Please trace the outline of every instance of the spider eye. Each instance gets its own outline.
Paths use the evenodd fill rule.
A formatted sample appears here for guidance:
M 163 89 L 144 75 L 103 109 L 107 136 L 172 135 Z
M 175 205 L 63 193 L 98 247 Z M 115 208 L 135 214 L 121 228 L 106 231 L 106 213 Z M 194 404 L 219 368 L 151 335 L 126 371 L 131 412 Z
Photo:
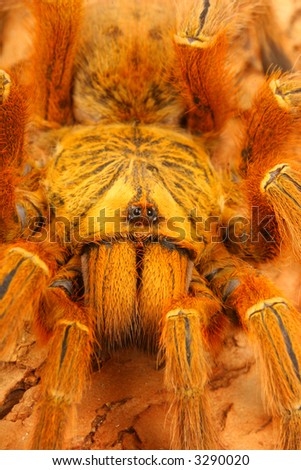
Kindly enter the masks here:
M 152 217 L 154 214 L 154 210 L 152 208 L 148 208 L 147 211 L 147 217 Z
M 152 223 L 157 222 L 158 218 L 158 216 L 156 208 L 152 207 L 148 207 L 146 211 L 146 215 L 147 217 Z
M 141 218 L 145 218 L 152 222 L 152 223 L 157 221 L 157 212 L 156 208 L 152 207 L 146 207 L 146 208 L 139 205 L 134 205 L 136 206 L 130 206 L 128 210 L 128 219 L 129 221 L 133 221 Z
M 137 217 L 141 215 L 141 211 L 142 212 L 140 207 L 137 207 L 133 208 L 133 215 Z

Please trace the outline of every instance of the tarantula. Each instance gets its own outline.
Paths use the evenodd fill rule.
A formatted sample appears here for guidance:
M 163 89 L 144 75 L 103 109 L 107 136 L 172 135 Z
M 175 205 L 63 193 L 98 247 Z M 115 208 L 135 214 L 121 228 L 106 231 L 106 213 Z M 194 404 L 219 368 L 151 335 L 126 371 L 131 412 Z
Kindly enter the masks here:
M 72 406 L 80 401 L 92 357 L 97 348 L 106 353 L 131 344 L 158 354 L 164 367 L 166 388 L 173 394 L 173 449 L 214 449 L 220 446 L 211 416 L 206 386 L 210 370 L 208 354 L 221 340 L 224 327 L 232 318 L 241 325 L 258 351 L 266 408 L 280 425 L 278 448 L 301 449 L 300 315 L 254 265 L 276 258 L 283 243 L 293 247 L 297 257 L 301 255 L 300 232 L 301 178 L 299 152 L 301 75 L 272 68 L 246 111 L 240 104 L 241 85 L 231 50 L 244 27 L 256 13 L 253 5 L 237 1 L 179 1 L 163 0 L 133 2 L 97 0 L 86 12 L 81 0 L 27 0 L 35 24 L 31 58 L 0 73 L 0 200 L 1 263 L 0 268 L 0 306 L 1 350 L 4 358 L 15 345 L 25 317 L 35 323 L 39 335 L 49 340 L 49 355 L 43 374 L 39 416 L 32 444 L 33 449 L 55 449 L 64 447 L 65 431 Z M 265 32 L 268 3 L 263 1 L 257 18 L 262 32 L 261 53 L 266 69 L 276 58 L 283 70 L 290 69 L 289 62 L 274 36 Z M 237 121 L 241 132 L 231 159 L 231 170 L 219 172 L 209 159 L 219 160 L 222 130 L 232 121 Z M 244 204 L 248 208 L 249 218 L 235 217 Z

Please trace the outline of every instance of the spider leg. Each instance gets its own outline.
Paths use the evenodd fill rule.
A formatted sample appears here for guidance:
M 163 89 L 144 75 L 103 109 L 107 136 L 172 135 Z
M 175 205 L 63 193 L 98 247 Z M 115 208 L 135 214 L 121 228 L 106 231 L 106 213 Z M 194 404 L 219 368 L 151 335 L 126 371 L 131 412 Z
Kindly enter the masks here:
M 137 282 L 136 259 L 136 252 L 134 244 L 128 241 L 123 241 L 119 243 L 105 243 L 97 244 L 90 246 L 82 256 L 82 263 L 85 288 L 85 299 L 91 310 L 91 315 L 96 315 L 96 327 L 100 346 L 111 350 L 118 346 L 126 345 L 131 340 L 137 324 L 136 309 L 136 290 Z
M 274 12 L 274 5 L 268 0 L 261 0 L 260 7 L 258 4 L 253 14 L 255 26 L 259 44 L 261 60 L 264 73 L 270 74 L 275 66 L 283 71 L 289 71 L 293 69 L 293 65 L 290 59 L 286 42 L 287 42 L 286 36 L 282 30 Z
M 66 432 L 70 423 L 75 404 L 80 401 L 90 367 L 93 339 L 93 321 L 88 310 L 73 302 L 72 297 L 77 293 L 73 291 L 75 280 L 80 269 L 80 260 L 78 265 L 72 260 L 59 272 L 43 295 L 40 329 L 44 329 L 51 337 L 49 348 L 48 359 L 42 372 L 41 383 L 42 387 L 38 413 L 38 418 L 32 442 L 32 449 L 61 449 L 64 443 Z
M 0 354 L 5 356 L 11 353 L 12 349 L 15 347 L 19 332 L 23 324 L 24 319 L 28 319 L 33 320 L 37 312 L 42 293 L 46 288 L 55 271 L 57 270 L 58 262 L 63 262 L 64 256 L 62 250 L 55 244 L 33 243 L 20 240 L 14 244 L 2 245 L 0 251 Z
M 206 388 L 210 371 L 210 365 L 208 361 L 208 333 L 215 314 L 219 311 L 220 305 L 203 281 L 202 289 L 198 289 L 197 296 L 186 296 L 174 303 L 173 309 L 164 316 L 164 325 L 161 340 L 166 365 L 165 372 L 165 385 L 174 395 L 172 404 L 173 416 L 173 448 L 190 449 L 213 449 L 222 448 L 217 436 L 214 423 L 210 411 L 210 405 Z
M 188 125 L 192 130 L 204 132 L 220 131 L 226 122 L 233 114 L 237 107 L 235 90 L 234 69 L 227 65 L 227 56 L 229 48 L 229 34 L 230 14 L 229 5 L 216 5 L 221 2 L 197 1 L 187 11 L 187 3 L 183 2 L 184 11 L 179 13 L 180 20 L 178 26 L 178 31 L 174 38 L 180 76 L 180 81 L 183 85 L 183 94 L 189 110 L 188 119 Z
M 283 239 L 288 241 L 298 256 L 301 257 L 300 227 L 301 189 L 301 167 L 299 162 L 301 119 L 301 79 L 300 74 L 286 74 L 274 73 L 264 84 L 259 91 L 246 118 L 246 130 L 242 147 L 242 162 L 241 169 L 245 177 L 245 190 L 250 206 L 258 208 L 260 221 L 267 216 L 274 215 L 274 220 L 270 223 L 271 234 L 279 247 Z
M 29 160 L 26 150 L 27 145 L 26 136 L 26 129 L 29 119 L 28 88 L 20 84 L 14 73 L 9 73 L 0 70 L 0 169 L 1 173 L 0 184 L 0 242 L 11 242 L 20 237 L 27 238 L 32 236 L 46 219 L 47 211 L 47 205 L 44 192 L 39 184 L 40 176 L 39 170 L 35 168 L 35 164 Z
M 74 59 L 78 42 L 82 15 L 82 0 L 60 0 L 56 1 L 42 0 L 35 0 L 28 4 L 32 11 L 36 24 L 33 48 L 34 52 L 32 59 L 32 65 L 34 73 L 34 84 L 36 92 L 35 106 L 37 114 L 43 119 L 55 122 L 63 125 L 71 122 L 72 118 L 71 101 L 71 89 L 73 74 Z
M 0 184 L 0 241 L 11 240 L 16 235 L 16 224 L 14 219 L 16 212 L 16 195 L 15 188 L 20 180 L 20 174 L 24 160 L 24 144 L 25 126 L 27 122 L 27 102 L 24 88 L 18 85 L 13 76 L 0 69 L 0 169 L 1 173 Z
M 264 395 L 267 411 L 280 422 L 279 448 L 290 449 L 301 449 L 301 377 L 300 373 L 301 355 L 300 337 L 301 325 L 301 315 L 266 278 L 248 264 L 226 253 L 222 247 L 216 247 L 208 260 L 203 259 L 203 273 L 210 282 L 210 286 L 215 294 L 220 298 L 226 308 L 236 312 L 242 326 L 251 339 L 257 350 L 259 358 Z
M 190 449 L 202 448 L 209 449 L 220 447 L 208 409 L 208 399 L 206 391 L 206 386 L 210 369 L 207 355 L 210 333 L 210 328 L 213 329 L 215 315 L 220 309 L 220 304 L 196 272 L 192 275 L 192 266 L 186 254 L 178 250 L 165 247 L 159 244 L 149 244 L 145 251 L 139 296 L 139 314 L 141 319 L 143 335 L 149 343 L 151 337 L 154 344 L 149 344 L 152 348 L 160 341 L 160 361 L 165 362 L 165 385 L 173 394 L 172 412 L 173 416 L 173 448 Z M 160 339 L 157 337 L 158 325 L 161 325 L 162 334 Z
M 57 268 L 57 262 L 64 258 L 62 250 L 55 244 L 25 242 L 26 237 L 34 234 L 37 227 L 31 226 L 30 221 L 41 221 L 44 196 L 41 190 L 30 191 L 30 178 L 23 174 L 27 156 L 24 150 L 25 144 L 25 130 L 28 119 L 27 89 L 20 85 L 13 74 L 0 71 L 0 169 L 1 173 L 0 184 L 0 242 L 9 242 L 9 244 L 0 246 L 0 354 L 5 356 L 10 354 L 15 346 L 19 332 L 23 325 L 24 319 L 33 319 L 38 307 L 41 295 L 47 285 L 49 280 Z M 33 171 L 33 179 L 38 175 Z M 23 236 L 23 240 L 18 238 Z
M 144 250 L 141 268 L 141 283 L 139 288 L 138 299 L 141 333 L 141 337 L 144 344 L 149 349 L 156 351 L 159 343 L 159 336 L 158 327 L 162 320 L 162 313 L 168 306 L 170 299 L 180 296 L 187 291 L 191 274 L 192 264 L 189 260 L 186 254 L 179 251 L 173 246 L 169 248 L 157 243 L 147 244 Z

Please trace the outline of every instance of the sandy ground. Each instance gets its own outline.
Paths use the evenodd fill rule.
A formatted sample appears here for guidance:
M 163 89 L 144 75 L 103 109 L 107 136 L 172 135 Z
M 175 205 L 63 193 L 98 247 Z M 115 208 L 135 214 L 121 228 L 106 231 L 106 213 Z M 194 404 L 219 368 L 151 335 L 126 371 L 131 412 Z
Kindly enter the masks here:
M 69 429 L 68 447 L 75 449 L 168 449 L 170 444 L 170 417 L 168 413 L 170 397 L 163 387 L 163 370 L 156 370 L 156 359 L 136 350 L 127 350 L 116 354 L 103 364 L 101 370 L 93 372 L 81 404 L 77 408 L 77 418 Z M 245 335 L 240 330 L 232 329 L 226 333 L 221 353 L 213 362 L 213 372 L 208 385 L 212 408 L 217 428 L 225 447 L 229 449 L 274 449 L 277 437 L 277 424 L 265 413 L 262 402 L 259 372 L 253 351 Z M 31 333 L 29 325 L 25 325 L 23 336 L 10 362 L 0 364 L 0 449 L 24 449 L 28 447 L 35 421 L 37 405 L 40 389 L 39 385 L 41 369 L 47 354 L 47 347 L 40 347 Z M 300 268 L 286 255 L 276 264 L 265 267 L 265 271 L 296 305 L 301 308 Z M 289 39 L 289 45 L 293 59 L 299 68 L 301 48 L 301 10 L 299 0 L 292 0 L 284 2 L 275 2 L 282 26 Z M 8 18 L 5 29 L 6 39 L 2 49 L 2 64 L 8 64 L 14 61 L 18 55 L 22 56 L 26 47 L 26 40 L 20 48 L 20 34 L 24 13 L 16 10 L 15 15 Z M 7 43 L 18 44 L 18 51 L 13 57 Z

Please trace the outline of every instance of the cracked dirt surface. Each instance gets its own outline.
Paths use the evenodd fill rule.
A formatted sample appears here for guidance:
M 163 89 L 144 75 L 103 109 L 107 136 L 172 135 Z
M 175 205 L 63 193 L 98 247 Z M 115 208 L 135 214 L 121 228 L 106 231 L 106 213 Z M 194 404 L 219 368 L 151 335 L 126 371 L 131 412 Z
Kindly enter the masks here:
M 168 449 L 170 441 L 170 425 L 171 419 L 169 412 L 170 397 L 164 388 L 163 379 L 163 370 L 156 369 L 156 358 L 135 350 L 128 350 L 117 353 L 105 362 L 100 370 L 93 373 L 84 395 L 82 402 L 78 407 L 70 427 L 67 448 L 76 449 Z M 224 446 L 229 449 L 273 449 L 277 438 L 277 425 L 265 412 L 261 398 L 260 377 L 254 353 L 244 333 L 237 329 L 231 329 L 226 334 L 222 349 L 214 360 L 212 372 L 208 385 L 212 408 L 217 428 Z M 36 416 L 37 404 L 40 392 L 40 375 L 47 353 L 47 347 L 38 345 L 27 323 L 19 344 L 10 362 L 0 364 L 0 449 L 24 449 L 28 448 Z M 296 305 L 300 310 L 301 306 L 300 267 L 284 257 L 279 263 L 265 268 L 266 272 Z M 282 2 L 274 0 L 282 20 L 283 27 L 290 37 L 292 54 L 297 60 L 301 52 L 301 11 L 297 0 Z M 18 23 L 23 14 L 19 12 L 16 17 L 11 18 L 9 31 L 17 31 Z M 5 48 L 3 62 L 8 64 L 13 58 Z
M 81 404 L 77 407 L 77 416 L 69 430 L 68 447 L 74 449 L 168 449 L 170 440 L 170 417 L 168 413 L 170 396 L 164 389 L 163 378 L 163 370 L 156 370 L 156 359 L 138 351 L 127 350 L 117 353 L 102 366 L 101 370 L 93 373 Z M 272 420 L 264 411 L 260 393 L 260 380 L 253 352 L 245 335 L 239 330 L 231 331 L 225 337 L 223 349 L 215 361 L 212 376 L 208 385 L 212 408 L 216 425 L 225 447 L 231 449 L 270 449 L 274 447 L 277 430 L 273 426 Z M 5 395 L 3 412 L 5 416 L 0 420 L 1 449 L 19 449 L 28 447 L 35 420 L 35 413 L 39 396 L 40 357 L 36 364 L 28 364 L 25 358 L 6 365 L 0 371 L 1 392 Z M 34 355 L 36 345 L 31 348 Z M 11 411 L 5 415 L 11 405 Z

